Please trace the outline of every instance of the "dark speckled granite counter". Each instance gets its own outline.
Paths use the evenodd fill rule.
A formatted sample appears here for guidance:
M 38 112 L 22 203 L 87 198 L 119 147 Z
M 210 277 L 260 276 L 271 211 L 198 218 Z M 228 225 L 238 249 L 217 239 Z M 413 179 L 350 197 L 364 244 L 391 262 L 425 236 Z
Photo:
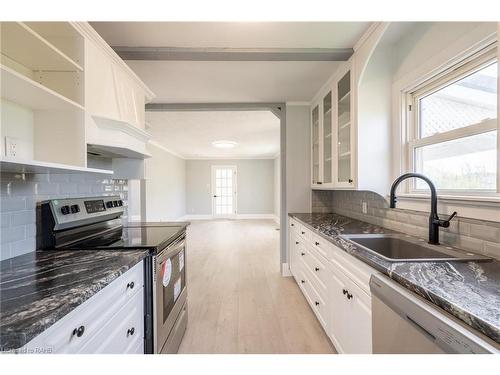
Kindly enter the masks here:
M 0 262 L 0 351 L 13 350 L 21 347 L 113 281 L 147 256 L 148 252 L 143 250 L 121 251 L 83 251 L 42 251 L 30 253 Z
M 298 213 L 289 215 L 301 222 L 309 228 L 345 251 L 385 274 L 405 287 L 423 297 L 498 343 L 500 343 L 500 262 L 496 260 L 488 262 L 389 262 L 374 254 L 356 246 L 351 242 L 344 239 L 341 235 L 348 234 L 397 233 L 378 226 L 335 214 L 314 214 Z

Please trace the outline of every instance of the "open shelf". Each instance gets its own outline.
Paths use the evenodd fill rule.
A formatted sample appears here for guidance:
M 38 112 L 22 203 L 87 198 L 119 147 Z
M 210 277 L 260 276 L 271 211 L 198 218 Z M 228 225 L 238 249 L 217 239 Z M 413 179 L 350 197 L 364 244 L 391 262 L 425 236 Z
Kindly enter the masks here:
M 339 104 L 348 104 L 350 101 L 350 91 L 348 92 L 342 97 L 338 100 Z
M 83 106 L 44 86 L 5 66 L 0 65 L 1 83 L 1 97 L 18 104 L 36 110 L 59 110 L 63 111 L 68 110 L 84 110 Z
M 1 26 L 2 30 L 1 37 L 1 42 L 2 54 L 19 64 L 33 71 L 58 71 L 62 72 L 83 71 L 82 66 L 70 58 L 56 47 L 25 24 L 20 22 L 2 22 Z
M 90 173 L 106 174 L 108 175 L 113 174 L 113 170 L 108 170 L 92 168 L 81 167 L 63 164 L 31 160 L 18 160 L 1 157 L 0 162 L 1 172 L 22 173 L 30 173 L 45 174 L 49 173 L 56 174 L 68 173 L 68 174 L 85 172 Z
M 351 123 L 349 120 L 348 122 L 339 126 L 339 130 L 343 130 L 349 128 L 349 127 Z

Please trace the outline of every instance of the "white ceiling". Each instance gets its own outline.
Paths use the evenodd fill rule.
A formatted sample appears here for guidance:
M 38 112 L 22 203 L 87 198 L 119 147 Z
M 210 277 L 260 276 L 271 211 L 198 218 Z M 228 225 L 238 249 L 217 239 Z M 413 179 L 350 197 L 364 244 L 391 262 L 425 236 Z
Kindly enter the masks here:
M 173 47 L 186 47 L 245 48 L 349 48 L 353 46 L 368 26 L 369 22 L 92 22 L 91 24 L 111 46 L 152 47 L 156 46 Z
M 186 112 L 180 112 L 146 112 L 146 121 L 151 126 L 148 130 L 152 135 L 154 141 L 170 151 L 187 159 L 207 159 L 270 158 L 274 158 L 280 151 L 280 123 L 277 117 L 269 111 L 208 111 Z M 212 142 L 220 140 L 236 141 L 238 145 L 232 149 L 219 149 L 212 146 Z
M 207 61 L 126 61 L 156 95 L 154 102 L 186 103 L 201 102 L 271 102 L 310 101 L 314 95 L 339 66 L 340 62 L 317 62 Z M 143 47 L 244 48 L 348 48 L 353 46 L 370 24 L 366 22 L 229 22 L 93 22 L 92 25 L 111 46 Z

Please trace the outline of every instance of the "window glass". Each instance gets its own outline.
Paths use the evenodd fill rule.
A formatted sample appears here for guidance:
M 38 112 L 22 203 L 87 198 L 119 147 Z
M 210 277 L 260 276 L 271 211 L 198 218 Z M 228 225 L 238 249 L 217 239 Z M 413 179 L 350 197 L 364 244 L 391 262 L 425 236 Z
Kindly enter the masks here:
M 415 170 L 429 177 L 434 183 L 437 189 L 448 190 L 495 190 L 497 174 L 497 130 L 453 140 L 415 148 Z M 427 183 L 416 179 L 416 189 L 428 189 Z
M 479 123 L 488 119 L 495 119 L 497 116 L 497 83 L 498 67 L 497 63 L 493 63 L 435 92 L 420 99 L 419 107 L 420 139 L 434 134 L 441 133 Z

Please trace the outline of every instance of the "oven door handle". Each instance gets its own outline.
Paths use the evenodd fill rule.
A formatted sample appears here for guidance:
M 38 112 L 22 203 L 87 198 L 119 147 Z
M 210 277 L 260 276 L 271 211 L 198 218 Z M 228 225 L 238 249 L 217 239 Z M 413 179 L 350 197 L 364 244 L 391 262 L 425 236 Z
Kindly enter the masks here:
M 156 259 L 156 263 L 159 264 L 163 263 L 164 260 L 173 256 L 180 252 L 185 246 L 185 237 L 184 235 L 179 239 L 175 241 L 175 242 L 168 246 L 164 249 L 158 254 Z

